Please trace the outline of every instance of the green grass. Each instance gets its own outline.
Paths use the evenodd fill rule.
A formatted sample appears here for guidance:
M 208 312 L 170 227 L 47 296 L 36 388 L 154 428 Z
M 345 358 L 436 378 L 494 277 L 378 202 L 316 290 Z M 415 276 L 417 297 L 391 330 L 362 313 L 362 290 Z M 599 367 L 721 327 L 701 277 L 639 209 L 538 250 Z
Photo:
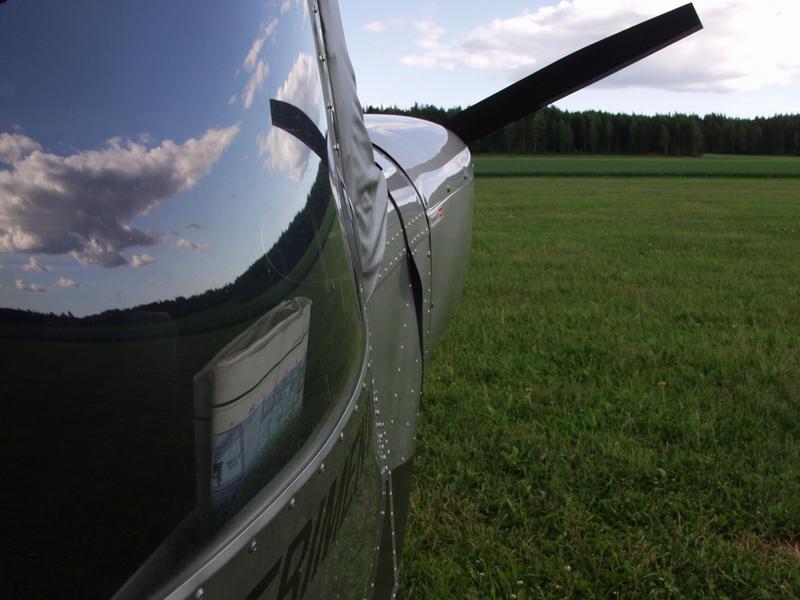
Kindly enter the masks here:
M 741 178 L 764 177 L 800 177 L 800 157 L 706 155 L 698 158 L 688 157 L 633 156 L 629 157 L 594 155 L 574 155 L 570 156 L 556 155 L 480 155 L 475 158 L 477 176 L 679 176 L 688 177 L 732 177 Z
M 783 179 L 587 178 L 484 178 L 478 180 L 471 269 L 460 308 L 433 354 L 423 403 L 401 589 L 404 598 L 800 598 L 800 181 Z

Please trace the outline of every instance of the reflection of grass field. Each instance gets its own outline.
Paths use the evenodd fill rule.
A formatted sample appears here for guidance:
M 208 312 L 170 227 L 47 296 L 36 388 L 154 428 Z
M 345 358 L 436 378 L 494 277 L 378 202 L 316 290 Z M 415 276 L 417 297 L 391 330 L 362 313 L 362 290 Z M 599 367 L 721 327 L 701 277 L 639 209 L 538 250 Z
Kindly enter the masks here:
M 403 595 L 408 598 L 671 597 L 799 597 L 800 587 L 800 180 L 688 179 L 485 178 L 478 181 L 472 266 L 462 304 L 434 355 L 428 375 L 404 565 Z M 623 159 L 615 169 L 630 169 Z
M 534 156 L 516 155 L 481 155 L 476 157 L 476 175 L 481 176 L 559 176 L 563 175 L 582 176 L 658 176 L 745 177 L 800 177 L 800 157 L 741 156 L 707 155 L 699 158 L 683 157 L 635 156 L 622 158 L 618 156 L 578 156 L 538 155 Z

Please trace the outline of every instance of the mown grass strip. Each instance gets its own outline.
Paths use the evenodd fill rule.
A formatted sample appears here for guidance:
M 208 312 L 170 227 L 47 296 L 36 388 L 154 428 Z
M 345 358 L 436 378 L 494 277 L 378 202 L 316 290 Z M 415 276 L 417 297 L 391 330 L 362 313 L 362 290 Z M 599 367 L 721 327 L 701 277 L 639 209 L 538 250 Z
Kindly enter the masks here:
M 401 592 L 404 598 L 642 598 L 647 597 L 800 598 L 800 417 L 800 185 L 796 180 L 670 179 L 485 178 L 478 181 L 472 262 L 464 296 L 453 322 L 434 351 L 423 404 Z
M 767 177 L 800 178 L 800 157 L 706 155 L 702 157 L 616 156 L 555 155 L 479 155 L 475 157 L 476 176 L 518 177 L 522 176 L 541 177 L 562 176 L 595 177 L 706 177 L 755 178 Z

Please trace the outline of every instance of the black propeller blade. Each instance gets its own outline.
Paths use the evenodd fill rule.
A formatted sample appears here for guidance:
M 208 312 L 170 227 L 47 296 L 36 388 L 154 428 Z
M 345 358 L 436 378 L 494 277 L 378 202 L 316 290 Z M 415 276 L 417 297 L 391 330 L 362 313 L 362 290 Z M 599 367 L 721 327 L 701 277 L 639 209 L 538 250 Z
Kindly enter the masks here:
M 687 4 L 595 43 L 555 62 L 463 111 L 451 119 L 446 126 L 468 143 L 536 111 L 574 92 L 622 69 L 703 28 L 693 4 Z

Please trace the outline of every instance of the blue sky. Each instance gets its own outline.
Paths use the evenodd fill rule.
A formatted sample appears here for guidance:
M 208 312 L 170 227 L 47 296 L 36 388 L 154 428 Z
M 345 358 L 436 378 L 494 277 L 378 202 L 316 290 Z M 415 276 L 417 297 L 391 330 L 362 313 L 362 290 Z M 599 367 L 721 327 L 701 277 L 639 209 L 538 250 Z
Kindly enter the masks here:
M 363 0 L 348 0 L 340 2 L 350 50 L 358 78 L 360 97 L 364 104 L 396 104 L 404 108 L 416 101 L 445 106 L 472 104 L 523 76 L 579 48 L 682 4 L 681 0 L 604 0 L 577 0 L 470 2 L 408 0 L 402 3 L 376 3 Z M 558 106 L 571 110 L 594 109 L 645 114 L 680 112 L 704 114 L 712 112 L 748 117 L 800 112 L 800 4 L 795 0 L 698 0 L 694 3 L 706 29 L 625 71 L 559 102 Z

